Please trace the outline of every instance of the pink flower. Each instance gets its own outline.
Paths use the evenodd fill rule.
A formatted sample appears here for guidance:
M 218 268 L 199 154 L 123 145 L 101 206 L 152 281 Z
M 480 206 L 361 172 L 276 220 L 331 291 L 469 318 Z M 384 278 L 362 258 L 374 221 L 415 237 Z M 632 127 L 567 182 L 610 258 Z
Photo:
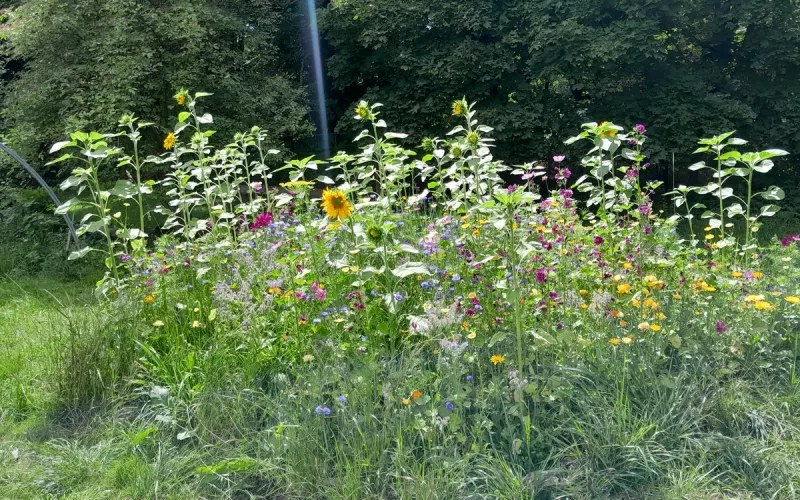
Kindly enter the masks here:
M 646 129 L 644 125 L 642 124 L 636 124 L 635 128 L 638 133 L 642 134 L 646 132 Z
M 562 162 L 565 158 L 565 156 L 563 155 L 555 155 L 554 157 L 553 155 L 553 160 L 557 163 L 558 163 Z
M 267 226 L 273 222 L 274 218 L 271 212 L 265 212 L 258 215 L 253 223 L 250 227 L 250 231 L 254 231 L 259 228 Z

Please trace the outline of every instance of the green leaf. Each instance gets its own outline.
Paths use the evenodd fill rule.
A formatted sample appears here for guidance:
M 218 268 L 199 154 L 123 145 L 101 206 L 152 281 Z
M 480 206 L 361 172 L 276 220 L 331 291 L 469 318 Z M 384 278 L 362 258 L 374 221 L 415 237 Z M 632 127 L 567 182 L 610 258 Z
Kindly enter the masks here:
M 772 201 L 779 201 L 785 199 L 785 193 L 780 187 L 772 185 L 765 191 L 761 193 L 762 198 Z
M 87 246 L 79 250 L 71 252 L 68 257 L 68 260 L 76 260 L 82 258 L 88 254 L 90 252 L 94 250 L 93 248 Z
M 424 275 L 430 275 L 431 273 L 425 263 L 419 262 L 408 262 L 399 266 L 391 271 L 393 275 L 400 278 L 404 278 L 413 275 L 417 274 Z
M 52 154 L 59 151 L 65 147 L 70 146 L 76 146 L 75 142 L 71 141 L 62 141 L 54 144 L 51 148 L 49 152 L 51 154 Z

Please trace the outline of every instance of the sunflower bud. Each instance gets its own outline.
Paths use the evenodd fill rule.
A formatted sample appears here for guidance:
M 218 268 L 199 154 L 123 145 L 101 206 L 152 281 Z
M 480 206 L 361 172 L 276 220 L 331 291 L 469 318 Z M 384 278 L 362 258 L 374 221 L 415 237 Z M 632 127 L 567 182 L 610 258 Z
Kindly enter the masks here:
M 382 241 L 383 237 L 383 231 L 381 227 L 377 226 L 371 226 L 367 232 L 367 236 L 370 241 L 376 244 Z
M 476 147 L 479 141 L 479 135 L 475 132 L 470 132 L 467 136 L 467 141 L 471 147 Z
M 462 150 L 460 146 L 453 144 L 450 149 L 450 153 L 453 157 L 457 158 L 461 157 L 462 153 Z
M 366 120 L 371 119 L 372 115 L 367 102 L 365 101 L 361 101 L 355 110 L 356 116 L 357 114 L 357 119 Z
M 455 116 L 464 116 L 465 112 L 466 105 L 463 99 L 457 100 L 452 103 L 452 114 Z
M 426 137 L 427 138 L 423 138 L 421 145 L 421 149 L 427 152 L 432 152 L 434 148 L 434 143 L 433 139 Z

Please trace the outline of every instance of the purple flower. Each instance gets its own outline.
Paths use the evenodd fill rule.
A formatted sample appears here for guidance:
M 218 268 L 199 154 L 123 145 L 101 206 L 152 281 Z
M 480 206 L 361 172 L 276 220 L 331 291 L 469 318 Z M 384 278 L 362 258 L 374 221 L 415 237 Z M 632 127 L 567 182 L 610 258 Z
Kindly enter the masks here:
M 544 283 L 546 281 L 547 277 L 547 273 L 544 269 L 540 268 L 535 271 L 536 282 L 540 283 Z
M 341 395 L 336 399 L 342 404 L 346 402 L 347 400 L 346 396 L 342 395 Z
M 466 381 L 471 381 L 473 380 L 473 376 L 471 375 L 466 375 Z
M 717 321 L 715 325 L 715 329 L 717 333 L 724 333 L 727 329 L 727 327 L 725 323 L 721 321 Z
M 554 157 L 553 155 L 553 160 L 557 163 L 558 163 L 562 162 L 565 158 L 565 156 L 563 155 L 555 155 Z
M 593 243 L 598 246 L 602 244 L 604 241 L 604 239 L 603 238 L 599 236 L 595 236 L 593 239 Z
M 510 194 L 515 192 L 517 188 L 517 186 L 512 184 L 513 185 L 509 185 L 507 189 L 508 193 Z
M 445 403 L 445 407 L 450 411 L 453 411 L 454 409 L 454 405 L 452 402 L 448 401 Z
M 627 180 L 632 180 L 636 178 L 638 174 L 638 170 L 632 168 L 627 170 L 625 176 Z
M 568 179 L 571 175 L 571 171 L 568 168 L 564 167 L 565 168 L 560 168 L 555 175 L 555 179 L 558 180 L 564 180 Z
M 128 254 L 121 254 L 120 257 L 120 261 L 124 263 L 128 262 L 131 260 L 131 256 Z
M 790 245 L 793 242 L 800 242 L 800 235 L 790 235 L 785 237 L 780 240 L 782 246 L 786 247 Z
M 645 204 L 646 205 L 640 205 L 638 208 L 638 212 L 639 210 L 640 214 L 646 217 L 651 213 L 651 208 L 650 206 Z
M 636 124 L 635 128 L 638 133 L 642 134 L 646 132 L 646 129 L 644 125 L 642 124 Z
M 315 410 L 315 413 L 320 414 L 326 415 L 326 416 L 331 414 L 331 412 L 330 408 L 322 406 L 317 406 Z
M 563 329 L 564 325 L 563 322 L 559 322 L 558 324 L 557 322 L 556 329 L 558 330 Z

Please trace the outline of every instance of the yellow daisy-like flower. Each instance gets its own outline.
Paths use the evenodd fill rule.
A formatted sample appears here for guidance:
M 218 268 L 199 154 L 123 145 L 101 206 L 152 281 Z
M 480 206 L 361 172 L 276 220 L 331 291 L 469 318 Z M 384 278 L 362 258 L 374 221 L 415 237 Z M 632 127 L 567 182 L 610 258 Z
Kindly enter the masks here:
M 164 149 L 167 150 L 171 149 L 174 146 L 176 139 L 174 132 L 170 132 L 166 137 L 164 140 L 163 145 Z
M 283 187 L 288 190 L 297 191 L 309 189 L 315 184 L 310 181 L 298 180 L 296 181 L 285 182 L 280 184 Z
M 762 272 L 758 272 L 758 271 L 753 273 L 753 277 L 757 279 L 763 278 L 764 274 Z
M 656 332 L 661 330 L 661 327 L 659 325 L 655 324 L 654 324 L 650 326 L 650 328 L 652 331 L 656 331 Z
M 623 294 L 629 293 L 631 289 L 631 285 L 629 284 L 621 284 L 623 285 L 618 285 L 617 288 L 618 293 Z
M 607 341 L 613 345 L 617 345 L 620 343 L 620 339 L 618 338 L 612 338 Z
M 407 398 L 403 398 L 402 401 L 402 405 L 406 406 L 410 404 L 410 400 Z
M 785 299 L 788 302 L 792 304 L 800 304 L 800 297 L 794 296 L 786 296 Z
M 490 361 L 495 365 L 497 365 L 504 362 L 506 358 L 502 355 L 494 355 L 490 357 Z
M 743 273 L 736 271 L 734 272 L 732 272 L 732 277 L 735 278 L 739 278 L 743 276 Z
M 471 340 L 476 338 L 476 333 L 474 332 L 470 332 L 467 336 L 467 338 Z
M 628 345 L 632 343 L 634 339 L 630 336 L 626 336 L 621 339 L 622 343 Z
M 330 218 L 344 219 L 351 215 L 352 209 L 350 204 L 344 192 L 339 190 L 330 190 L 326 189 L 323 193 L 322 198 L 323 196 L 322 206 Z
M 154 296 L 150 295 L 149 295 L 144 298 L 144 302 L 148 304 L 153 303 L 155 299 Z
M 754 304 L 754 307 L 758 310 L 773 310 L 776 308 L 769 303 L 765 301 L 759 301 Z

